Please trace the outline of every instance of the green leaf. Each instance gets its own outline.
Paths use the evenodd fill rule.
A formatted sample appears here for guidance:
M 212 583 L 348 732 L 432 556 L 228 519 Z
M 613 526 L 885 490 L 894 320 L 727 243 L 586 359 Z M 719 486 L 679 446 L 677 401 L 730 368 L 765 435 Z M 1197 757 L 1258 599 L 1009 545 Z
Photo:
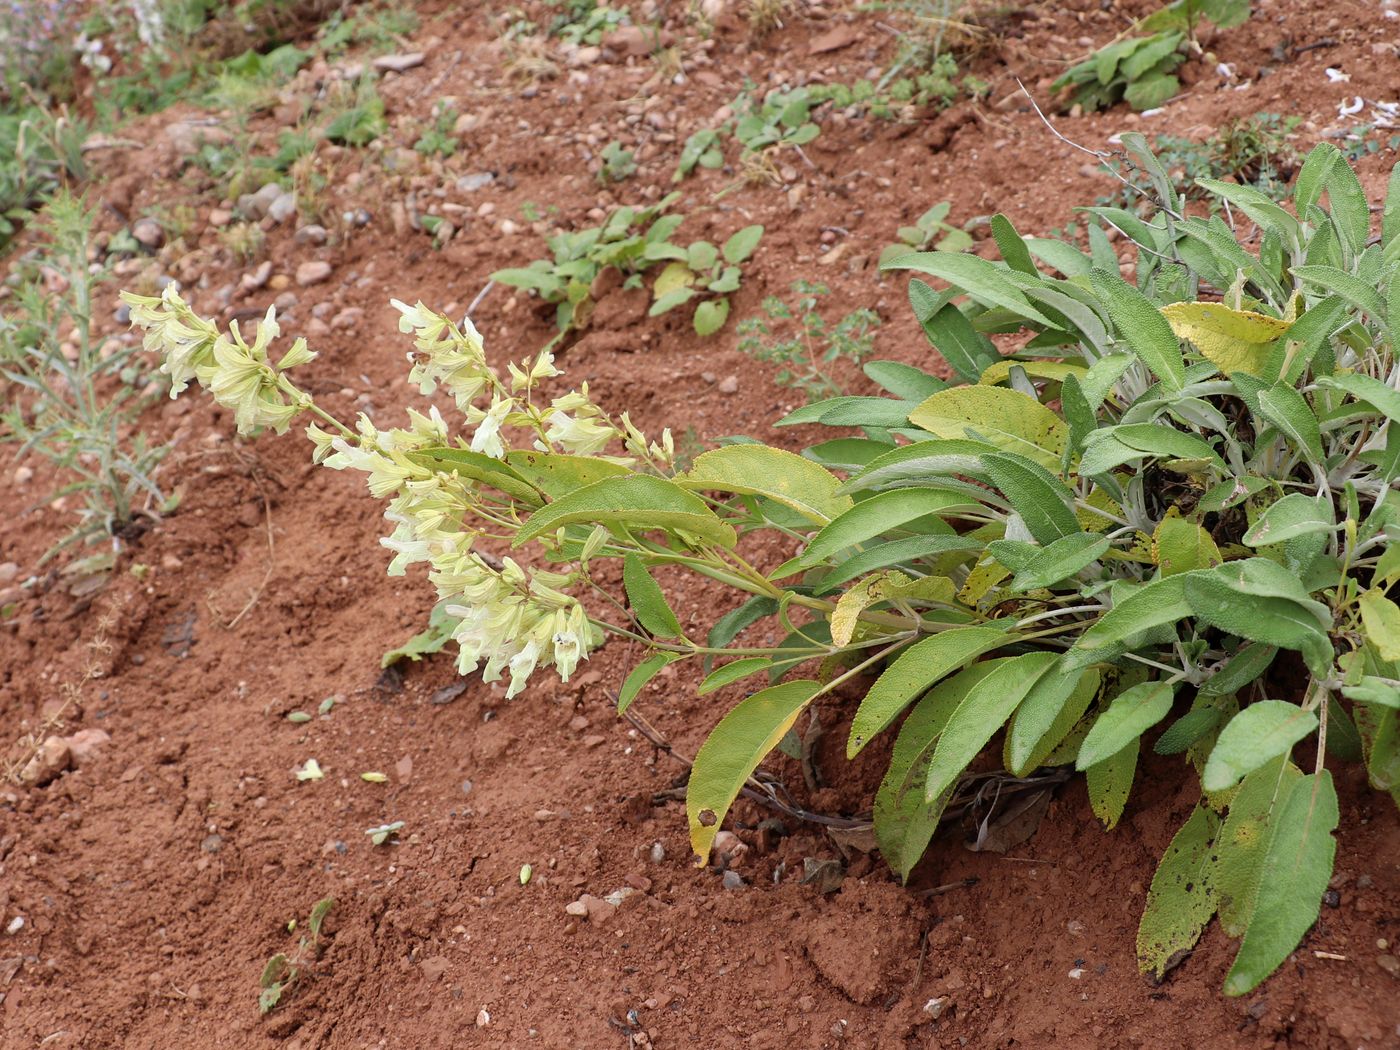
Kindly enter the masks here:
M 1237 996 L 1249 993 L 1283 963 L 1317 920 L 1323 895 L 1332 874 L 1336 845 L 1333 834 L 1339 819 L 1339 809 L 1330 771 L 1324 770 L 1317 774 L 1301 777 L 1271 816 L 1269 843 L 1260 866 L 1258 889 L 1241 946 L 1224 985 L 1225 994 Z
M 1280 756 L 1287 756 L 1295 744 L 1316 730 L 1318 723 L 1317 715 L 1294 704 L 1273 700 L 1262 700 L 1251 704 L 1232 719 L 1221 732 L 1202 773 L 1202 788 L 1208 792 L 1220 792 L 1233 787 L 1246 775 Z
M 1171 578 L 1185 580 L 1184 594 L 1193 614 L 1206 623 L 1241 638 L 1301 651 L 1312 669 L 1314 662 L 1331 665 L 1331 645 L 1323 629 L 1323 617 L 1330 625 L 1330 615 L 1325 606 L 1306 598 L 1300 600 L 1287 594 L 1277 585 L 1275 573 L 1280 574 L 1301 591 L 1301 586 L 1280 565 L 1258 558 L 1227 563 L 1212 570 L 1185 574 Z
M 1217 566 L 1223 561 L 1220 552 L 1211 536 L 1204 528 L 1193 521 L 1177 517 L 1165 517 L 1159 524 L 1153 539 L 1152 550 L 1154 560 L 1164 576 Z
M 737 265 L 749 258 L 757 247 L 764 233 L 764 226 L 755 224 L 742 228 L 727 239 L 723 247 L 723 256 L 728 263 Z
M 703 743 L 696 756 L 687 787 L 686 803 L 692 848 L 700 864 L 707 862 L 713 841 L 728 810 L 751 774 L 795 723 L 798 717 L 821 688 L 820 683 L 810 680 L 798 680 L 769 687 L 745 699 L 724 717 Z
M 1229 805 L 1229 812 L 1216 841 L 1216 860 L 1211 878 L 1216 889 L 1222 927 L 1230 937 L 1242 936 L 1254 906 L 1260 864 L 1268 845 L 1270 811 L 1286 797 L 1302 774 L 1296 767 L 1280 758 L 1255 771 L 1245 778 Z
M 532 506 L 538 506 L 542 501 L 538 492 L 520 472 L 506 462 L 470 450 L 441 447 L 420 449 L 406 454 L 410 461 L 446 475 L 459 475 L 464 478 L 485 483 Z
M 1029 302 L 1023 291 L 1007 276 L 1007 269 L 975 255 L 936 251 L 905 254 L 887 263 L 881 269 L 906 269 L 935 276 L 988 305 L 1002 307 L 1019 319 L 1046 327 L 1054 327 L 1053 323 Z
M 909 282 L 908 296 L 916 317 L 930 343 L 963 382 L 975 383 L 985 368 L 1000 358 L 996 349 L 986 337 L 978 333 L 966 316 L 959 309 L 948 302 L 948 297 L 937 292 L 926 283 L 916 279 Z
M 1043 763 L 1046 758 L 1080 720 L 1097 693 L 1101 683 L 1101 675 L 1096 669 L 1090 668 L 1074 673 L 1059 674 L 1048 673 L 1039 679 L 1017 709 L 1009 727 L 1004 755 L 1005 765 L 1014 776 L 1023 776 Z
M 1050 652 L 1034 652 L 998 660 L 997 667 L 971 689 L 958 705 L 938 739 L 927 773 L 924 795 L 926 801 L 932 801 L 950 789 L 964 770 L 1008 719 L 1040 678 L 1048 672 L 1074 680 L 1078 677 L 1055 670 L 1061 654 Z
M 824 525 L 852 508 L 854 504 L 849 496 L 838 495 L 839 479 L 820 465 L 793 453 L 763 445 L 740 444 L 725 446 L 703 454 L 695 459 L 692 469 L 677 478 L 678 483 L 692 489 L 716 490 L 763 496 L 786 506 L 819 525 Z
M 440 602 L 430 614 L 428 623 L 424 630 L 416 633 L 399 646 L 384 653 L 381 658 L 381 667 L 386 668 L 404 658 L 418 663 L 424 656 L 439 653 L 451 639 L 460 622 L 460 618 L 449 614 L 447 610 L 447 602 Z
M 1381 413 L 1392 423 L 1400 424 L 1400 391 L 1377 379 L 1356 373 L 1318 377 L 1317 384 L 1325 388 L 1342 389 L 1357 399 L 1368 403 Z
M 1221 713 L 1213 707 L 1208 706 L 1194 709 L 1183 716 L 1166 729 L 1158 738 L 1154 744 L 1154 752 L 1161 755 L 1179 754 L 1185 752 L 1195 743 L 1216 729 L 1221 719 Z
M 1063 537 L 1051 543 L 1041 551 L 1022 569 L 1017 572 L 1010 585 L 1012 590 L 1023 593 L 1051 586 L 1077 573 L 1100 558 L 1110 548 L 1110 541 L 1105 537 L 1081 532 Z
M 1012 455 L 991 453 L 982 457 L 984 468 L 993 482 L 1007 498 L 1037 541 L 1046 545 L 1083 531 L 1073 508 L 1074 494 L 1058 479 L 1037 464 Z
M 1212 846 L 1221 822 L 1208 807 L 1198 805 L 1173 838 L 1155 872 L 1137 934 L 1137 957 L 1140 970 L 1158 982 L 1194 947 L 1217 908 L 1214 888 L 1210 882 Z
M 1118 274 L 1096 269 L 1092 274 L 1095 292 L 1105 301 L 1111 318 L 1121 337 L 1150 370 L 1159 377 L 1167 391 L 1174 393 L 1181 391 L 1185 381 L 1185 366 L 1180 344 L 1168 321 L 1146 296 L 1122 279 Z
M 601 524 L 642 530 L 661 529 L 728 549 L 734 547 L 736 540 L 734 529 L 716 516 L 703 500 L 672 482 L 654 476 L 634 474 L 601 480 L 567 494 L 534 513 L 523 523 L 512 544 L 515 548 L 548 532 L 575 523 Z
M 1312 462 L 1321 463 L 1324 457 L 1318 420 L 1300 393 L 1291 386 L 1280 383 L 1268 389 L 1261 391 L 1258 398 L 1260 413 L 1294 444 L 1307 452 Z
M 727 647 L 742 631 L 764 617 L 774 614 L 778 609 L 778 601 L 767 596 L 757 595 L 746 600 L 743 604 L 720 617 L 713 625 L 707 637 L 707 647 L 717 649 Z
M 1004 451 L 1018 454 L 1050 470 L 1058 470 L 1069 429 L 1056 414 L 1028 395 L 1008 388 L 981 385 L 951 388 L 931 395 L 909 413 L 909 421 L 939 438 L 950 439 L 972 438 L 987 442 Z
M 937 826 L 949 795 L 945 795 L 931 803 L 925 799 L 923 789 L 935 743 L 953 713 L 971 689 L 995 669 L 999 661 L 989 661 L 977 664 L 944 680 L 930 690 L 911 710 L 900 729 L 885 775 L 877 792 L 873 808 L 874 829 L 881 853 L 893 869 L 905 880 L 923 854 Z
M 1067 655 L 1068 659 L 1081 665 L 1101 659 L 1110 659 L 1124 651 L 1133 639 L 1151 629 L 1175 623 L 1190 616 L 1193 610 L 1186 600 L 1185 581 L 1199 573 L 1184 573 L 1154 580 L 1129 594 L 1083 632 Z
M 817 595 L 829 593 L 844 583 L 870 572 L 945 554 L 980 550 L 983 544 L 975 539 L 958 536 L 931 535 L 910 537 L 878 544 L 841 562 L 822 579 L 816 590 Z
M 674 288 L 659 295 L 649 310 L 648 316 L 657 317 L 691 300 L 697 294 L 696 290 L 690 287 L 683 286 Z
M 697 689 L 697 696 L 706 695 L 732 683 L 769 668 L 773 661 L 766 657 L 750 657 L 736 660 L 717 668 L 704 678 Z
M 1382 325 L 1386 325 L 1388 314 L 1385 302 L 1374 285 L 1336 267 L 1321 265 L 1292 266 L 1292 272 L 1295 277 L 1308 281 L 1340 296 Z
M 266 1014 L 272 1011 L 280 1002 L 284 989 L 280 983 L 273 983 L 261 989 L 258 1000 L 260 1013 Z
M 1115 697 L 1109 707 L 1099 715 L 1082 743 L 1075 767 L 1081 771 L 1114 756 L 1163 719 L 1170 711 L 1173 701 L 1175 685 L 1169 682 L 1149 681 L 1132 687 Z
M 991 220 L 991 230 L 1001 256 L 1012 269 L 1031 275 L 1039 275 L 1025 242 L 1018 233 L 1010 220 L 1003 213 L 996 213 Z
M 803 554 L 796 560 L 800 565 L 814 565 L 823 562 L 847 548 L 885 534 L 929 515 L 970 510 L 981 505 L 962 491 L 939 488 L 904 488 L 879 493 L 843 512 L 825 526 L 812 538 Z
M 1162 106 L 1180 91 L 1180 82 L 1175 75 L 1159 73 L 1147 76 L 1129 83 L 1124 92 L 1124 100 L 1135 110 L 1140 112 Z
M 626 593 L 634 614 L 643 627 L 655 637 L 664 638 L 683 637 L 684 633 L 660 586 L 637 555 L 630 553 L 624 558 L 623 580 Z
M 893 722 L 914 697 L 950 673 L 976 657 L 1016 640 L 1016 636 L 993 627 L 974 626 L 951 628 L 915 643 L 898 655 L 874 683 L 857 709 L 847 742 L 847 758 L 854 758 L 870 740 Z
M 875 383 L 899 399 L 920 402 L 935 393 L 948 388 L 948 383 L 913 366 L 896 361 L 876 360 L 862 364 L 862 372 Z
M 314 936 L 319 936 L 325 917 L 336 904 L 336 899 L 327 897 L 317 901 L 313 906 L 308 919 L 308 925 Z
M 708 336 L 718 331 L 725 323 L 729 314 L 730 304 L 727 298 L 705 299 L 696 308 L 693 320 L 693 325 L 696 333 L 702 337 Z
M 1330 499 L 1322 499 L 1302 493 L 1296 492 L 1283 497 L 1269 506 L 1243 536 L 1243 543 L 1256 547 L 1285 542 L 1294 538 L 1315 533 L 1334 532 L 1337 526 L 1333 520 Z
M 567 454 L 547 453 L 530 450 L 517 450 L 508 453 L 509 468 L 552 500 L 556 500 L 587 485 L 609 478 L 627 476 L 631 472 L 624 466 L 601 458 Z
M 1382 659 L 1388 661 L 1400 660 L 1400 608 L 1377 588 L 1362 592 L 1359 598 L 1359 606 L 1365 634 Z
M 647 683 L 666 665 L 682 658 L 683 654 L 664 652 L 652 652 L 645 658 L 630 672 L 619 690 L 617 705 L 619 714 L 623 713 L 635 700 Z
M 1117 752 L 1088 767 L 1084 770 L 1091 809 L 1108 830 L 1112 830 L 1120 819 L 1129 796 L 1135 775 L 1141 741 L 1135 737 L 1131 742 Z

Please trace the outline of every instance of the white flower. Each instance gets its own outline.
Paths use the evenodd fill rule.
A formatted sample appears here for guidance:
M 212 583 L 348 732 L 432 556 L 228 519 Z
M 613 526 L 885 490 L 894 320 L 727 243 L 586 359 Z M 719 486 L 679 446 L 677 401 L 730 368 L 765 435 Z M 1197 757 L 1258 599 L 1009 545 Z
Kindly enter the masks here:
M 505 447 L 500 437 L 501 426 L 506 416 L 515 406 L 511 399 L 501 399 L 494 402 L 491 408 L 484 416 L 478 424 L 470 445 L 472 451 L 498 459 L 505 458 Z
M 524 689 L 529 676 L 534 671 L 541 652 L 541 646 L 532 637 L 522 649 L 509 660 L 509 668 L 511 679 L 505 698 L 511 699 Z

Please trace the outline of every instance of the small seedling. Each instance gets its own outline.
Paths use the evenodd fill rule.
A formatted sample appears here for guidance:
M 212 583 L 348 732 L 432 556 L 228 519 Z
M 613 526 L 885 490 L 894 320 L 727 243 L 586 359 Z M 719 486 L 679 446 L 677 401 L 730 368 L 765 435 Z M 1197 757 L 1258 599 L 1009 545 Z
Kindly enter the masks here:
M 604 184 L 620 182 L 632 176 L 637 170 L 633 152 L 624 148 L 620 142 L 614 140 L 600 152 L 601 166 L 598 173 L 599 182 Z
M 534 872 L 531 864 L 527 863 L 521 867 L 519 875 L 519 881 L 522 886 L 528 885 Z
M 456 109 L 448 104 L 438 108 L 432 124 L 426 128 L 414 145 L 414 150 L 425 156 L 449 157 L 455 154 L 458 144 L 454 131 L 458 115 Z
M 768 320 L 749 318 L 739 325 L 739 349 L 764 362 L 781 366 L 774 378 L 778 384 L 801 390 L 810 402 L 844 393 L 843 388 L 824 367 L 841 360 L 858 363 L 873 350 L 873 332 L 880 322 L 879 316 L 867 307 L 852 311 L 834 325 L 829 324 L 819 312 L 819 299 L 830 292 L 823 284 L 798 281 L 792 286 L 798 297 L 794 309 L 777 296 L 767 296 L 762 305 Z M 781 324 L 786 331 L 796 324 L 797 333 L 776 337 L 769 323 Z
M 381 845 L 388 840 L 390 836 L 401 830 L 405 825 L 405 821 L 396 821 L 365 830 L 365 834 L 369 836 L 373 845 Z
M 363 781 L 371 783 L 385 783 L 388 779 L 387 775 L 381 772 L 362 772 L 359 776 Z
M 654 302 L 648 316 L 659 316 L 700 296 L 712 295 L 697 304 L 693 318 L 694 329 L 698 335 L 707 336 L 719 330 L 728 318 L 730 306 L 727 296 L 739 289 L 741 276 L 740 264 L 752 255 L 763 235 L 764 226 L 751 225 L 734 233 L 719 251 L 708 241 L 695 241 L 683 250 L 679 249 L 659 275 L 653 287 Z
M 287 721 L 297 724 L 303 724 L 311 721 L 313 716 L 303 711 L 292 711 L 285 716 Z
M 966 229 L 949 224 L 946 220 L 951 208 L 951 202 L 944 201 L 933 206 L 920 216 L 913 225 L 900 227 L 896 234 L 898 241 L 883 248 L 879 258 L 879 264 L 882 268 L 897 258 L 911 253 L 931 250 L 953 252 L 963 252 L 973 247 L 973 239 Z
M 723 155 L 720 145 L 720 130 L 705 128 L 689 136 L 681 151 L 678 167 L 672 178 L 672 182 L 680 182 L 698 166 L 710 169 L 717 169 L 723 165 Z
M 324 898 L 314 905 L 308 917 L 307 926 L 310 934 L 301 937 L 297 947 L 290 955 L 280 952 L 269 958 L 261 974 L 258 1001 L 260 1013 L 265 1015 L 277 1007 L 285 995 L 301 980 L 308 968 L 314 964 L 320 956 L 322 945 L 322 927 L 326 916 L 336 903 L 335 898 Z M 288 932 L 294 932 L 298 923 L 293 919 L 287 925 Z
M 295 771 L 296 779 L 301 782 L 310 781 L 317 781 L 324 778 L 324 773 L 316 759 L 312 758 L 307 760 L 301 768 Z

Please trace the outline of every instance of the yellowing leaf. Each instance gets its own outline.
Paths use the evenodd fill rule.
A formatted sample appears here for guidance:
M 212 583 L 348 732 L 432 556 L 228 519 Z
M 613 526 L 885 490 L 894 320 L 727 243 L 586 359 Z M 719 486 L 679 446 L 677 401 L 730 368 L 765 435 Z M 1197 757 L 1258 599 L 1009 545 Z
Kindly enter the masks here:
M 1029 395 L 1007 388 L 987 386 L 953 387 L 933 394 L 914 409 L 908 417 L 913 424 L 941 438 L 950 439 L 970 438 L 983 440 L 1004 451 L 1019 454 L 1054 472 L 1058 471 L 1069 428 L 1057 415 Z
M 816 463 L 790 452 L 761 445 L 740 444 L 726 446 L 700 455 L 689 472 L 676 478 L 676 483 L 688 489 L 710 489 L 763 496 L 785 505 L 820 526 L 855 506 L 851 497 L 836 493 L 841 483 L 837 477 Z
M 681 288 L 688 287 L 694 283 L 695 275 L 685 264 L 677 261 L 673 261 L 667 264 L 658 276 L 653 287 L 653 294 L 654 300 L 660 300 L 666 295 Z
M 1368 639 L 1385 661 L 1400 660 L 1400 607 L 1377 590 L 1370 590 L 1360 596 L 1359 602 L 1363 625 Z
M 1188 340 L 1228 377 L 1238 370 L 1258 376 L 1264 375 L 1265 365 L 1277 341 L 1290 327 L 1289 323 L 1257 312 L 1232 309 L 1221 303 L 1201 302 L 1181 302 L 1171 304 L 1161 309 L 1176 336 Z
M 946 577 L 932 576 L 915 579 L 896 571 L 887 571 L 863 579 L 841 596 L 831 617 L 832 641 L 839 646 L 849 645 L 861 613 L 879 602 L 897 598 L 915 598 L 935 601 L 952 605 L 955 599 L 953 582 Z
M 1055 382 L 1062 382 L 1066 376 L 1071 375 L 1081 378 L 1088 372 L 1084 366 L 1062 362 L 1044 361 L 1019 361 L 1002 359 L 988 366 L 981 374 L 979 383 L 985 385 L 994 385 L 1002 383 L 1008 379 L 1013 366 L 1023 369 L 1029 377 Z
M 1220 551 L 1209 533 L 1199 525 L 1180 517 L 1173 508 L 1159 524 L 1154 534 L 1152 545 L 1153 562 L 1161 568 L 1163 576 L 1199 569 L 1212 568 L 1222 563 Z

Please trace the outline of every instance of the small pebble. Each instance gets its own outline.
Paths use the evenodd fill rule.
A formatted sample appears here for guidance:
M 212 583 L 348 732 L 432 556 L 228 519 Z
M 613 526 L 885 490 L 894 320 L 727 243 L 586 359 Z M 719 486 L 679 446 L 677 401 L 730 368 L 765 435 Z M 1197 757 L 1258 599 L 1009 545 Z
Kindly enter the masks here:
M 331 275 L 333 271 L 331 264 L 323 261 L 309 261 L 299 265 L 296 271 L 295 278 L 298 285 L 304 287 L 315 285 L 326 281 Z
M 721 394 L 732 395 L 738 392 L 739 386 L 738 376 L 730 375 L 719 381 L 717 388 Z

